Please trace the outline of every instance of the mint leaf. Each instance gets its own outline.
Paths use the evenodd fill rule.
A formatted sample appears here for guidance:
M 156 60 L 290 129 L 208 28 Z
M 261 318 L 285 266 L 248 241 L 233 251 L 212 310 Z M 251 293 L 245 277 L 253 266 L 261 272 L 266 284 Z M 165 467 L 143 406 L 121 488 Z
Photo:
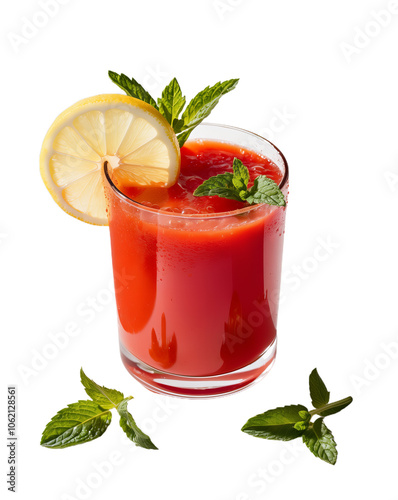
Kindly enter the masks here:
M 120 416 L 120 425 L 126 434 L 129 439 L 134 442 L 137 446 L 142 447 L 148 449 L 158 449 L 152 442 L 150 438 L 144 432 L 139 429 L 134 420 L 131 414 L 128 412 L 127 407 L 128 402 L 132 397 L 124 399 L 118 406 L 117 410 Z
M 308 428 L 311 417 L 311 414 L 307 411 L 300 411 L 298 412 L 299 416 L 304 420 L 295 423 L 294 427 L 295 429 L 300 431 L 304 430 Z
M 294 428 L 299 431 L 303 431 L 307 429 L 308 427 L 308 423 L 304 421 L 299 421 L 301 422 L 297 422 L 294 424 Z
M 226 173 L 217 175 L 210 178 L 202 183 L 194 192 L 194 196 L 217 196 L 238 201 L 242 201 L 236 188 L 233 182 L 233 174 L 228 172 Z
M 336 443 L 332 434 L 321 418 L 321 423 L 319 431 L 315 433 L 314 428 L 310 428 L 306 430 L 302 437 L 303 441 L 310 450 L 315 456 L 328 463 L 334 465 L 337 460 L 337 454 Z M 317 433 L 320 432 L 320 438 Z
M 342 410 L 352 403 L 353 399 L 352 397 L 348 397 L 333 403 L 328 404 L 316 409 L 311 411 L 312 414 L 317 414 L 324 417 L 340 412 Z
M 309 382 L 310 394 L 312 401 L 312 403 L 315 408 L 318 408 L 328 403 L 330 397 L 330 393 L 327 389 L 323 381 L 319 375 L 316 367 L 311 373 L 309 377 Z
M 81 367 L 80 374 L 81 378 L 81 382 L 85 388 L 86 392 L 91 399 L 104 409 L 110 409 L 114 408 L 124 399 L 124 395 L 119 391 L 100 386 L 86 376 L 82 368 Z
M 269 205 L 284 206 L 286 205 L 285 199 L 283 194 L 275 182 L 264 175 L 259 175 L 254 181 L 253 187 L 249 190 L 245 201 L 251 204 L 265 203 Z
M 239 193 L 240 191 L 246 192 L 248 184 L 250 177 L 248 168 L 244 165 L 242 161 L 237 158 L 234 158 L 233 163 L 233 178 L 232 180 L 233 184 Z
M 297 422 L 302 423 L 302 418 L 299 414 L 300 411 L 308 411 L 307 408 L 301 405 L 289 405 L 291 406 L 280 407 L 258 415 L 248 420 L 241 430 L 246 433 L 259 438 L 286 441 L 302 436 L 304 428 L 299 430 L 294 427 Z
M 314 421 L 313 426 L 313 430 L 318 439 L 322 437 L 322 426 L 323 418 L 321 417 Z
M 189 103 L 182 115 L 181 120 L 175 123 L 175 131 L 181 147 L 186 141 L 194 128 L 210 115 L 211 112 L 218 103 L 221 97 L 235 88 L 239 80 L 240 79 L 233 79 L 222 82 L 218 82 L 212 87 L 207 87 L 196 95 Z
M 71 404 L 57 413 L 46 426 L 42 436 L 40 445 L 50 448 L 64 448 L 90 441 L 99 437 L 105 432 L 111 421 L 112 416 L 111 412 L 103 409 L 93 401 L 87 400 Z
M 160 112 L 166 119 L 171 126 L 174 127 L 175 123 L 179 116 L 182 110 L 185 105 L 186 99 L 182 94 L 181 89 L 178 82 L 176 78 L 173 78 L 169 84 L 165 88 L 162 93 L 162 97 L 158 101 L 158 108 Z
M 111 80 L 123 90 L 126 94 L 130 96 L 141 100 L 151 105 L 157 109 L 159 109 L 155 101 L 149 93 L 133 78 L 129 78 L 124 74 L 118 74 L 112 71 L 108 71 L 108 74 Z

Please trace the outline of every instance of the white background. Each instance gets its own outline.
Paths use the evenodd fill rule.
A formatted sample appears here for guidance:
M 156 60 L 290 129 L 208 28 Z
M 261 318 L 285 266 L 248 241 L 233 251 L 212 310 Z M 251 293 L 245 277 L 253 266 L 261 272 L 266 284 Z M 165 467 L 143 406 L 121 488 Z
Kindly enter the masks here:
M 332 3 L 312 0 L 235 0 L 59 1 L 50 18 L 44 15 L 41 1 L 2 2 L 1 13 L 2 108 L 1 133 L 2 143 L 0 237 L 2 410 L 1 491 L 6 492 L 6 384 L 18 384 L 18 496 L 22 499 L 105 499 L 121 495 L 142 500 L 243 500 L 316 497 L 396 500 L 397 440 L 396 435 L 398 355 L 397 303 L 398 105 L 398 6 L 386 0 L 336 0 Z M 125 370 L 119 358 L 115 307 L 109 291 L 112 276 L 108 229 L 81 223 L 62 212 L 52 200 L 40 179 L 38 159 L 43 137 L 57 115 L 80 98 L 118 90 L 106 76 L 109 69 L 136 77 L 156 98 L 171 78 L 176 75 L 188 99 L 208 84 L 240 76 L 238 88 L 222 99 L 210 120 L 249 129 L 273 140 L 287 156 L 291 171 L 277 362 L 269 375 L 258 384 L 238 394 L 214 400 L 194 401 L 155 396 L 140 386 Z M 161 451 L 140 450 L 124 438 L 116 418 L 104 436 L 88 444 L 63 450 L 50 450 L 39 446 L 41 433 L 49 419 L 66 404 L 86 397 L 78 378 L 81 365 L 95 381 L 135 396 L 129 406 L 138 423 L 149 433 Z M 316 366 L 335 399 L 353 395 L 354 403 L 341 413 L 326 419 L 338 443 L 339 457 L 335 467 L 316 459 L 301 442 L 264 441 L 244 434 L 239 429 L 249 417 L 279 405 L 298 403 L 309 405 L 308 374 Z M 65 331 L 72 322 L 79 332 L 48 359 L 50 335 Z M 87 308 L 90 297 L 107 303 L 89 319 L 78 315 L 79 307 Z M 315 258 L 320 241 L 329 241 L 329 252 L 321 262 Z M 42 27 L 26 32 L 33 21 Z

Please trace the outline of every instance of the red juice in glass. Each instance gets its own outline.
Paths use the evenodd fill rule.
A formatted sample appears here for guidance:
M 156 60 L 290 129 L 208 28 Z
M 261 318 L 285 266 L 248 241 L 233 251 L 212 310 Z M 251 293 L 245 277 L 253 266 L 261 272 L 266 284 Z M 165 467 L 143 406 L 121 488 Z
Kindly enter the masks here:
M 285 216 L 286 208 L 266 205 L 249 206 L 244 203 L 217 197 L 196 197 L 192 194 L 202 182 L 212 176 L 232 170 L 233 158 L 237 157 L 248 167 L 251 181 L 259 175 L 265 175 L 275 181 L 286 195 L 288 178 L 287 165 L 283 156 L 272 144 L 256 135 L 236 128 L 213 125 L 201 125 L 181 150 L 181 172 L 177 183 L 169 188 L 130 188 L 114 185 L 108 175 L 106 185 L 119 330 L 122 359 L 129 372 L 150 389 L 159 392 L 191 397 L 207 397 L 236 391 L 250 384 L 271 367 L 276 351 L 276 330 Z

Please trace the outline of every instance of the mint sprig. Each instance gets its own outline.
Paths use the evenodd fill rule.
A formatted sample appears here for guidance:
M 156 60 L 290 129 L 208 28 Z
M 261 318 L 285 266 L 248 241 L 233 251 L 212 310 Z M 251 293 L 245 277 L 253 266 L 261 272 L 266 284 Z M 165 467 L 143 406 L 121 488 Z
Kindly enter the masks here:
M 270 205 L 285 206 L 286 202 L 282 192 L 274 181 L 264 175 L 260 175 L 255 178 L 252 188 L 248 189 L 248 185 L 250 177 L 248 168 L 238 158 L 234 158 L 233 163 L 233 174 L 229 172 L 211 177 L 202 183 L 194 192 L 194 196 L 216 196 L 248 203 L 249 204 L 259 204 L 264 203 Z
M 110 410 L 116 408 L 120 416 L 120 424 L 129 439 L 138 446 L 148 449 L 157 449 L 149 437 L 138 428 L 132 416 L 127 409 L 127 403 L 133 396 L 126 397 L 119 391 L 100 386 L 85 375 L 82 368 L 80 374 L 82 383 L 91 400 L 80 401 L 69 405 L 57 413 L 46 426 L 43 432 L 40 444 L 45 447 L 58 449 L 88 442 L 101 436 L 107 430 L 112 418 L 112 414 Z
M 309 378 L 310 394 L 315 408 L 309 411 L 304 405 L 291 405 L 274 409 L 258 415 L 248 420 L 241 430 L 248 434 L 265 439 L 288 441 L 300 437 L 309 449 L 315 456 L 328 463 L 334 465 L 337 459 L 337 452 L 336 443 L 332 434 L 324 422 L 324 417 L 339 412 L 351 403 L 353 399 L 349 397 L 329 404 L 330 393 L 315 368 L 311 373 Z M 314 415 L 320 415 L 314 422 L 310 421 Z
M 150 104 L 154 107 L 163 115 L 174 130 L 177 135 L 180 147 L 184 144 L 195 127 L 199 125 L 203 120 L 209 116 L 211 112 L 218 103 L 221 97 L 235 88 L 240 79 L 233 79 L 217 83 L 211 87 L 209 86 L 197 94 L 189 103 L 180 117 L 186 102 L 186 98 L 182 94 L 180 86 L 176 78 L 173 78 L 163 91 L 161 97 L 156 102 L 153 98 L 134 78 L 130 78 L 123 74 L 119 74 L 112 71 L 108 71 L 109 76 L 113 82 L 126 92 L 127 95 L 134 97 Z

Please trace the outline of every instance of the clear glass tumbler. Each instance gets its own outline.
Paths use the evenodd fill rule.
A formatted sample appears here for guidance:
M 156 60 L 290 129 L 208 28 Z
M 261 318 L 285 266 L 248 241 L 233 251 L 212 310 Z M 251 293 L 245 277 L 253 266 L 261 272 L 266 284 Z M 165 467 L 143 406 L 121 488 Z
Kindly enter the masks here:
M 255 205 L 230 212 L 206 214 L 178 214 L 150 208 L 128 198 L 114 184 L 109 173 L 105 167 L 105 190 L 107 198 L 121 355 L 127 370 L 146 387 L 155 392 L 186 397 L 210 397 L 238 391 L 257 380 L 271 368 L 276 354 L 276 332 L 286 207 Z M 233 127 L 207 124 L 196 128 L 190 137 L 230 143 L 255 152 L 272 160 L 282 172 L 281 190 L 287 195 L 288 187 L 288 165 L 282 153 L 269 141 L 253 133 Z

